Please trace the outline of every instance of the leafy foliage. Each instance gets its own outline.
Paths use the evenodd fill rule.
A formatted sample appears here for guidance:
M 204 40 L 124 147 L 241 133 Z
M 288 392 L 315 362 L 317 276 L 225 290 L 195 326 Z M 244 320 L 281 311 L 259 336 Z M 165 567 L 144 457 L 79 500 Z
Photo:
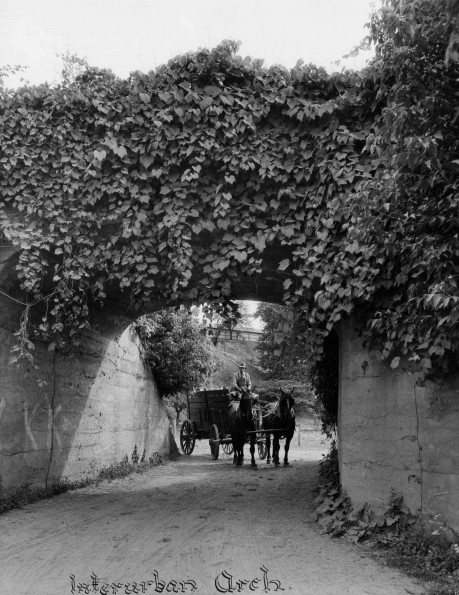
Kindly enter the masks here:
M 317 411 L 321 420 L 322 430 L 330 439 L 336 436 L 336 430 L 338 422 L 339 377 L 339 338 L 336 331 L 332 330 L 324 340 L 322 357 L 316 359 L 310 369 L 309 379 L 316 397 L 316 403 Z
M 445 59 L 445 63 L 454 62 L 459 62 L 459 0 L 449 0 L 447 4 L 451 29 L 448 46 L 446 52 Z
M 304 321 L 296 318 L 293 310 L 284 306 L 260 303 L 257 308 L 256 314 L 264 323 L 262 335 L 257 344 L 257 350 L 260 354 L 260 366 L 268 371 L 273 378 L 293 380 L 298 379 L 304 379 L 309 375 L 311 358 L 305 343 L 307 336 L 304 328 Z
M 375 513 L 367 503 L 354 507 L 349 499 L 344 495 L 339 487 L 328 484 L 321 491 L 315 502 L 320 505 L 316 508 L 317 519 L 322 528 L 324 533 L 330 533 L 334 538 L 347 534 L 354 543 L 365 541 L 377 535 L 381 543 L 393 545 L 399 538 L 404 536 L 407 530 L 416 523 L 416 519 L 403 504 L 403 498 L 399 496 L 392 490 L 390 501 L 384 512 L 379 514 Z
M 445 11 L 447 3 L 418 0 L 413 2 L 392 1 L 372 20 L 370 34 L 376 44 L 376 58 L 371 68 L 379 86 L 375 99 L 386 104 L 378 122 L 378 132 L 371 144 L 371 150 L 377 152 L 387 165 L 387 169 L 356 197 L 352 206 L 358 214 L 348 227 L 358 243 L 370 247 L 373 255 L 369 260 L 378 271 L 374 278 L 374 294 L 368 324 L 370 343 L 382 347 L 383 357 L 408 356 L 429 372 L 433 366 L 449 363 L 448 353 L 457 349 L 459 317 L 457 287 L 458 259 L 457 229 L 458 183 L 458 114 L 455 102 L 459 91 L 457 66 L 444 64 L 444 54 L 449 26 Z M 394 358 L 393 367 L 400 361 Z
M 323 486 L 315 501 L 316 507 L 314 517 L 325 533 L 335 537 L 343 537 L 355 543 L 367 544 L 385 551 L 384 557 L 390 564 L 424 580 L 432 581 L 427 592 L 437 595 L 454 595 L 458 589 L 457 572 L 459 568 L 459 546 L 455 541 L 453 532 L 447 527 L 427 516 L 411 514 L 403 502 L 403 498 L 392 489 L 386 509 L 377 513 L 366 503 L 354 507 L 335 481 Z
M 332 440 L 330 444 L 330 449 L 328 453 L 322 457 L 322 459 L 319 464 L 320 468 L 319 472 L 324 483 L 334 488 L 339 487 L 340 483 L 339 462 L 336 440 Z
M 5 81 L 9 76 L 17 74 L 18 72 L 22 72 L 26 69 L 25 68 L 19 65 L 11 66 L 13 65 L 3 65 L 5 66 L 0 66 L 0 90 L 3 89 L 4 85 L 5 85 Z
M 180 417 L 181 412 L 186 410 L 187 406 L 187 393 L 179 391 L 165 397 L 164 397 L 163 401 L 167 406 L 175 411 L 175 421 L 176 425 L 179 425 Z
M 231 331 L 237 328 L 242 328 L 250 325 L 250 316 L 247 304 L 246 302 L 238 300 L 230 300 L 223 305 L 225 306 L 215 309 L 208 305 L 205 305 L 204 309 L 210 326 L 218 328 L 227 329 Z
M 62 68 L 61 72 L 62 82 L 65 85 L 69 85 L 75 81 L 77 77 L 85 73 L 90 67 L 86 59 L 80 57 L 74 52 L 67 50 L 66 52 L 58 55 L 61 59 L 62 63 Z
M 290 71 L 277 66 L 265 69 L 258 60 L 239 58 L 235 42 L 181 56 L 147 74 L 135 73 L 123 81 L 108 71 L 89 68 L 70 83 L 52 88 L 45 85 L 0 92 L 0 157 L 1 229 L 20 252 L 17 273 L 29 300 L 45 304 L 40 332 L 59 350 L 88 325 L 90 304 L 104 301 L 108 287 L 121 289 L 135 303 L 160 297 L 166 302 L 227 303 L 236 278 L 259 275 L 271 255 L 277 254 L 277 274 L 283 279 L 284 303 L 300 313 L 313 341 L 310 352 L 320 358 L 323 338 L 342 317 L 358 311 L 370 346 L 376 347 L 396 366 L 403 355 L 419 363 L 426 372 L 447 366 L 459 343 L 457 210 L 458 202 L 458 64 L 444 59 L 451 29 L 445 0 L 389 0 L 371 19 L 369 38 L 375 44 L 376 58 L 365 72 L 328 74 L 322 69 L 300 63 Z
M 142 341 L 145 362 L 150 366 L 159 389 L 162 394 L 171 396 L 171 404 L 180 399 L 179 393 L 189 393 L 196 389 L 200 384 L 213 370 L 213 346 L 204 334 L 201 324 L 184 307 L 177 310 L 171 309 L 165 310 L 139 318 L 133 326 Z

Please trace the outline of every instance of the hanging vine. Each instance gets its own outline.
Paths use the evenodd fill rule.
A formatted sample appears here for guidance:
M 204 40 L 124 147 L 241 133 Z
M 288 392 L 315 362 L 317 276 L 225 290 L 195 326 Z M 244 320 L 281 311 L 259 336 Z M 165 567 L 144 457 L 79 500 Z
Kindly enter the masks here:
M 35 301 L 52 292 L 54 305 L 44 315 L 41 330 L 57 348 L 73 340 L 88 323 L 90 301 L 103 303 L 109 286 L 129 293 L 133 302 L 159 296 L 172 301 L 227 302 L 235 279 L 259 274 L 266 250 L 280 245 L 285 252 L 277 264 L 284 277 L 284 302 L 298 310 L 317 337 L 311 348 L 319 354 L 321 340 L 342 317 L 357 311 L 366 319 L 367 340 L 396 366 L 403 355 L 418 361 L 425 370 L 442 365 L 459 342 L 457 217 L 458 129 L 457 116 L 458 66 L 444 61 L 451 26 L 443 0 L 393 0 L 372 17 L 369 36 L 376 46 L 376 57 L 366 71 L 328 74 L 322 69 L 300 63 L 289 71 L 280 67 L 264 68 L 259 60 L 240 58 L 235 42 L 224 42 L 212 51 L 202 50 L 179 57 L 147 74 L 135 73 L 123 81 L 106 71 L 92 68 L 64 86 L 25 87 L 14 92 L 0 91 L 0 190 L 3 233 L 20 252 L 17 273 L 23 289 Z

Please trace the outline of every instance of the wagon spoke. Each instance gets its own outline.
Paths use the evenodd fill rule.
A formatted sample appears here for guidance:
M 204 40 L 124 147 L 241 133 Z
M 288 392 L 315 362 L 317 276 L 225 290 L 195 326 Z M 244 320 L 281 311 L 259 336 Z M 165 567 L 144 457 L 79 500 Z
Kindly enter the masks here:
M 222 445 L 222 449 L 225 454 L 229 455 L 233 454 L 233 446 L 232 442 L 223 442 Z M 229 436 L 225 437 L 228 438 L 228 437 Z
M 258 448 L 258 455 L 261 460 L 263 460 L 266 458 L 267 454 L 266 442 L 265 438 L 258 440 L 257 444 Z
M 183 454 L 189 455 L 193 452 L 196 440 L 194 426 L 189 420 L 185 420 L 182 425 L 180 433 L 180 443 Z
M 211 450 L 211 454 L 214 460 L 217 460 L 219 455 L 219 432 L 217 427 L 215 423 L 211 426 L 210 435 L 210 439 L 209 441 Z

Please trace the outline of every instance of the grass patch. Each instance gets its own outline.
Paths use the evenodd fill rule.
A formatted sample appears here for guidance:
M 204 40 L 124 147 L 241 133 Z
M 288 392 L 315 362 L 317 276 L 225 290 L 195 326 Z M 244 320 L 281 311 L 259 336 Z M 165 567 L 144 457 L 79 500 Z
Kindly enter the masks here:
M 174 457 L 162 456 L 155 452 L 148 460 L 145 460 L 145 452 L 140 461 L 136 454 L 137 450 L 135 447 L 132 458 L 130 463 L 127 454 L 121 462 L 112 464 L 101 469 L 97 475 L 93 477 L 88 477 L 75 481 L 71 481 L 66 478 L 56 480 L 50 485 L 46 487 L 34 486 L 30 484 L 24 484 L 11 490 L 6 491 L 2 489 L 0 483 L 0 515 L 14 509 L 19 509 L 27 505 L 44 499 L 48 499 L 66 492 L 83 488 L 92 485 L 97 485 L 104 481 L 110 481 L 128 476 L 134 473 L 143 473 L 154 467 L 165 464 Z

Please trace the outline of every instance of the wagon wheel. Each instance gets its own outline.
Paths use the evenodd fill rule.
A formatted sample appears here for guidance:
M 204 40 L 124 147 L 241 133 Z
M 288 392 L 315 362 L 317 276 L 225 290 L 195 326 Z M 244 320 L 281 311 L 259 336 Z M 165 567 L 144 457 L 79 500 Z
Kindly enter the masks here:
M 196 439 L 194 426 L 189 420 L 185 420 L 182 425 L 180 432 L 180 442 L 181 448 L 183 453 L 190 456 L 194 449 Z
M 233 454 L 234 451 L 232 442 L 226 442 L 222 443 L 222 449 L 225 454 L 229 455 Z
M 258 450 L 258 455 L 261 460 L 263 460 L 266 458 L 267 454 L 266 440 L 264 439 L 257 442 Z
M 219 442 L 214 442 L 219 440 L 219 434 L 217 426 L 214 423 L 211 427 L 210 434 L 210 438 L 209 442 L 211 451 L 212 458 L 217 461 L 219 454 Z

